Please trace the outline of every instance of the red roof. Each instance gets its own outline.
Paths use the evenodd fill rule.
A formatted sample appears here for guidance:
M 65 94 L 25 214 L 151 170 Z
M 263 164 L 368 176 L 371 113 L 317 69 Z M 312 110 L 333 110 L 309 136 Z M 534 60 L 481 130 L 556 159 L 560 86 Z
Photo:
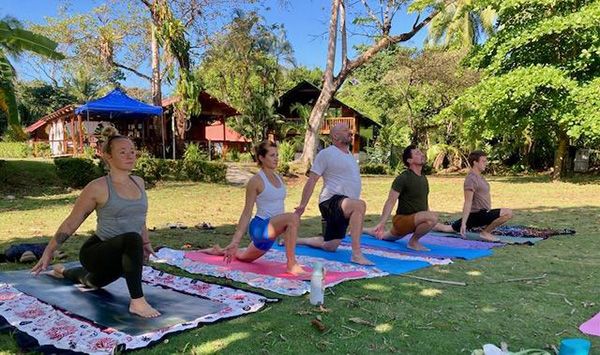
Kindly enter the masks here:
M 217 121 L 208 126 L 206 126 L 205 131 L 205 136 L 207 140 L 211 141 L 215 141 L 238 142 L 247 143 L 251 142 L 250 140 L 228 127 L 223 128 L 222 122 Z
M 25 130 L 27 133 L 31 133 L 33 132 L 40 127 L 47 123 L 47 120 L 43 119 L 40 119 L 31 125 L 25 128 Z
M 41 127 L 46 123 L 56 118 L 67 115 L 71 114 L 77 106 L 75 105 L 68 105 L 47 115 L 42 118 L 31 125 L 25 128 L 26 133 L 32 133 L 36 130 Z
M 209 94 L 201 90 L 198 97 L 200 102 L 202 106 L 202 111 L 205 111 L 206 109 L 213 108 L 217 109 L 223 113 L 226 117 L 239 115 L 236 109 L 230 106 L 225 103 L 220 101 L 213 97 Z M 180 100 L 177 96 L 168 98 L 162 100 L 162 106 L 165 108 L 174 104 Z

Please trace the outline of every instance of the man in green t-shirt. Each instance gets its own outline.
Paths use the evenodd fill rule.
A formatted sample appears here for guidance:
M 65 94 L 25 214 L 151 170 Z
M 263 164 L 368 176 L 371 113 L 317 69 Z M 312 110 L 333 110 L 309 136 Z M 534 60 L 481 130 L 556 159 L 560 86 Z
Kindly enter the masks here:
M 428 202 L 429 187 L 427 179 L 421 170 L 426 161 L 425 155 L 414 145 L 410 145 L 403 152 L 403 162 L 407 168 L 394 180 L 377 226 L 363 230 L 363 232 L 388 241 L 395 241 L 413 232 L 413 234 L 408 243 L 408 247 L 415 250 L 428 251 L 426 247 L 419 243 L 419 239 L 432 229 L 437 224 L 438 218 L 437 214 L 429 211 Z M 385 233 L 385 227 L 396 201 L 398 201 L 398 207 L 390 230 Z

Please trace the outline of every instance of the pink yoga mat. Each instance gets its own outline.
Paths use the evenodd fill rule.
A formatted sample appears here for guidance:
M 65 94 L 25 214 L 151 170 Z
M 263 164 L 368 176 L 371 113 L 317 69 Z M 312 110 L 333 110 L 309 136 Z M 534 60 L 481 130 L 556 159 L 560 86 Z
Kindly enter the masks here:
M 586 334 L 596 336 L 600 336 L 600 313 L 599 313 L 592 318 L 584 323 L 579 327 L 580 331 Z
M 307 280 L 307 277 L 301 277 L 292 275 L 286 272 L 286 267 L 285 263 L 265 261 L 260 259 L 250 263 L 242 262 L 235 260 L 229 265 L 226 264 L 222 256 L 216 256 L 194 251 L 190 252 L 186 252 L 184 256 L 187 259 L 198 262 L 221 266 L 225 269 L 234 270 L 287 279 L 303 280 Z M 326 271 L 325 286 L 338 283 L 345 280 L 365 277 L 367 274 L 362 271 L 354 271 L 342 272 Z M 305 271 L 312 272 L 311 268 L 304 267 Z

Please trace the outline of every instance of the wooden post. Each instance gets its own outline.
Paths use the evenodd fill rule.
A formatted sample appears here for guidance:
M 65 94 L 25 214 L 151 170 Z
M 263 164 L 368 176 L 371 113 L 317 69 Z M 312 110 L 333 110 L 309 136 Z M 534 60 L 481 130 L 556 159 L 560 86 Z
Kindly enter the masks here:
M 358 154 L 360 151 L 360 134 L 359 136 L 360 126 L 358 121 L 358 117 L 355 116 L 352 122 L 352 127 L 354 135 L 353 144 L 353 154 Z
M 222 154 L 222 158 L 225 158 L 225 156 L 227 152 L 227 148 L 226 131 L 225 120 L 224 116 L 221 120 L 223 127 L 223 135 Z
M 77 115 L 78 125 L 78 132 L 80 148 L 82 149 L 82 153 L 83 152 L 84 146 L 83 129 L 82 118 L 80 114 Z
M 71 140 L 73 144 L 73 156 L 76 156 L 77 154 L 77 144 L 75 134 L 75 119 L 72 115 L 71 117 L 70 123 L 71 127 Z
M 63 154 L 67 154 L 68 153 L 67 144 L 67 133 L 66 124 L 67 124 L 66 120 L 60 119 L 61 123 L 61 127 L 63 135 L 63 143 L 62 141 L 63 148 L 62 150 Z

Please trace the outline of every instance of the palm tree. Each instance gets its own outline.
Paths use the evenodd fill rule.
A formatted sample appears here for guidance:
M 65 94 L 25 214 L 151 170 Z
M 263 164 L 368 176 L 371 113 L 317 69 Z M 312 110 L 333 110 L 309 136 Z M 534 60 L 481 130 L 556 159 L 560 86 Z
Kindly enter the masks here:
M 62 54 L 55 51 L 58 44 L 51 40 L 43 36 L 24 29 L 19 21 L 11 17 L 7 16 L 0 20 L 0 109 L 4 111 L 10 124 L 14 127 L 17 132 L 22 132 L 19 122 L 19 116 L 14 87 L 14 81 L 16 77 L 16 72 L 8 57 L 18 58 L 26 51 L 35 53 L 51 59 L 59 60 L 65 58 Z
M 442 45 L 446 47 L 470 47 L 478 43 L 484 35 L 491 35 L 494 31 L 494 25 L 496 18 L 496 13 L 490 6 L 482 10 L 474 8 L 473 0 L 458 0 L 449 5 L 432 20 L 428 27 L 429 33 L 425 40 L 428 45 Z

